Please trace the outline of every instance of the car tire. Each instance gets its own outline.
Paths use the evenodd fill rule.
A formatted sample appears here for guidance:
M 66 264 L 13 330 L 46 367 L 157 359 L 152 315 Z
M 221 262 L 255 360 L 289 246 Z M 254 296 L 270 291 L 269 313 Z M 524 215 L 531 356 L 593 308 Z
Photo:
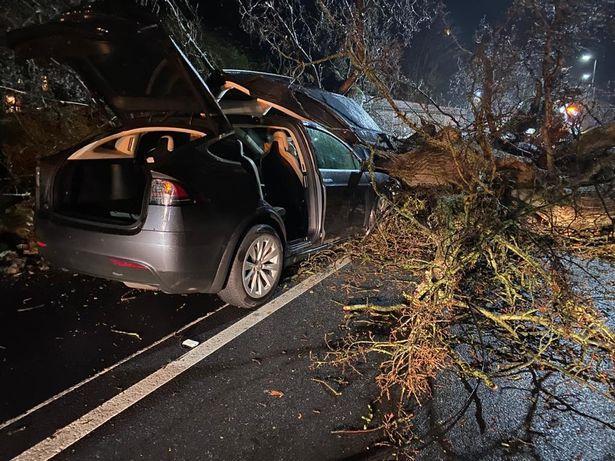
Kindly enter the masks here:
M 237 250 L 232 263 L 226 286 L 217 295 L 226 303 L 243 308 L 255 308 L 267 302 L 272 297 L 279 282 L 283 268 L 284 250 L 282 242 L 274 229 L 267 225 L 258 225 L 253 227 L 247 232 Z

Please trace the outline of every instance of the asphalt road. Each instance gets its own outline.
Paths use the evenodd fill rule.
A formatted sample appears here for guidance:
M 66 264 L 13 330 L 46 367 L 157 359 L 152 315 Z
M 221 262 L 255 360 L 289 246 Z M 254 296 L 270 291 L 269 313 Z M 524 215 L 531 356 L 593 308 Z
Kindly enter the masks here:
M 175 459 L 269 459 L 283 460 L 344 459 L 390 459 L 391 451 L 380 449 L 381 433 L 363 430 L 364 419 L 377 395 L 373 367 L 366 366 L 362 376 L 349 370 L 315 366 L 314 358 L 322 358 L 328 350 L 325 340 L 340 337 L 343 317 L 339 303 L 396 301 L 390 275 L 367 273 L 357 279 L 356 272 L 365 271 L 351 265 L 318 283 L 240 335 L 83 437 L 53 459 Z M 214 296 L 197 295 L 188 297 L 131 291 L 120 284 L 51 271 L 3 281 L 0 287 L 0 380 L 2 384 L 1 421 L 10 420 L 90 377 L 100 375 L 0 429 L 0 459 L 10 459 L 78 419 L 159 372 L 170 368 L 192 353 L 180 345 L 184 339 L 194 339 L 202 345 L 249 318 L 251 312 L 224 305 Z M 615 452 L 614 430 L 599 422 L 539 399 L 534 404 L 531 381 L 503 382 L 499 392 L 481 390 L 453 430 L 418 452 L 419 459 L 565 459 L 610 460 Z M 465 403 L 470 391 L 454 377 L 444 374 L 435 382 L 433 398 L 417 408 L 417 434 L 427 434 L 434 421 L 444 421 Z M 601 420 L 612 421 L 615 407 L 592 393 L 571 388 L 567 383 L 564 392 L 574 397 L 573 402 L 578 409 Z M 554 390 L 563 383 L 553 380 L 545 382 Z
M 340 279 L 332 277 L 298 298 L 222 349 L 60 454 L 77 459 L 187 458 L 236 459 L 242 458 L 263 459 L 314 456 L 329 458 L 353 456 L 367 447 L 350 438 L 330 435 L 331 431 L 359 424 L 375 391 L 372 380 L 359 380 L 340 398 L 317 381 L 319 374 L 313 371 L 310 356 L 325 349 L 324 334 L 337 329 L 342 317 L 340 309 L 329 299 Z M 224 305 L 214 296 L 175 296 L 130 290 L 119 284 L 51 270 L 47 273 L 4 280 L 0 294 L 6 301 L 1 312 L 2 421 L 18 420 L 0 429 L 0 459 L 10 459 L 186 353 L 181 344 L 184 339 L 192 339 L 202 343 L 247 315 L 248 311 Z M 120 430 L 123 436 L 111 435 L 115 442 L 108 447 L 106 429 L 131 420 L 134 411 L 143 414 L 136 426 Z M 89 447 L 90 437 L 101 439 L 101 444 Z M 63 396 L 53 397 L 75 385 L 79 387 Z M 24 416 L 24 412 L 42 403 L 42 407 Z M 102 375 L 84 384 L 78 384 L 98 373 Z M 154 403 L 152 411 L 142 408 Z M 191 327 L 173 334 L 191 323 Z
M 214 296 L 199 295 L 190 297 L 161 295 L 153 292 L 131 290 L 120 284 L 59 271 L 53 270 L 15 278 L 5 279 L 0 287 L 1 308 L 0 313 L 0 380 L 3 384 L 4 397 L 0 404 L 0 421 L 10 419 L 44 400 L 153 343 L 166 335 L 220 307 L 222 303 Z

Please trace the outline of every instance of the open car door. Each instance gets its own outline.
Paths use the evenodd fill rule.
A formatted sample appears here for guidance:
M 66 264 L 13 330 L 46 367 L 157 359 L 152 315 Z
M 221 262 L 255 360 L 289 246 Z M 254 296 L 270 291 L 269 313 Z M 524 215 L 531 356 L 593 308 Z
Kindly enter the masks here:
M 312 121 L 324 126 L 329 130 L 352 145 L 360 144 L 362 141 L 343 118 L 322 101 L 315 98 L 303 87 L 294 83 L 290 78 L 278 75 L 240 70 L 225 70 L 222 76 L 220 100 L 224 107 L 237 99 L 248 96 L 254 100 L 263 110 L 271 107 L 294 118 L 304 121 Z

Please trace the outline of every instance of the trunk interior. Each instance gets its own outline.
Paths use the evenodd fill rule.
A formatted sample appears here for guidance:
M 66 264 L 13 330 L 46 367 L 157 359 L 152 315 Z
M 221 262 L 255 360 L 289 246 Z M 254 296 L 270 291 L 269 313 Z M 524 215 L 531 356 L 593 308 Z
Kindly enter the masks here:
M 132 225 L 138 221 L 142 213 L 144 196 L 147 180 L 147 173 L 144 166 L 136 163 L 133 158 L 121 158 L 119 159 L 98 159 L 67 161 L 58 174 L 55 181 L 54 211 L 65 216 L 120 225 Z
M 169 130 L 150 130 L 142 132 L 125 132 L 93 144 L 76 152 L 61 166 L 54 179 L 53 188 L 53 209 L 55 213 L 72 218 L 118 226 L 132 226 L 140 220 L 144 209 L 145 194 L 150 176 L 150 169 L 165 156 L 172 155 L 172 151 L 203 135 L 197 132 L 181 132 Z M 164 148 L 160 143 L 165 139 Z

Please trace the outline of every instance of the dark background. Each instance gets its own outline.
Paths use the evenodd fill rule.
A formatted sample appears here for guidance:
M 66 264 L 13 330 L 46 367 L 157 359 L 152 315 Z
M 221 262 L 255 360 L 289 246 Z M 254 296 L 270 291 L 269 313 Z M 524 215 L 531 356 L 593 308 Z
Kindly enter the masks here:
M 220 40 L 230 40 L 240 53 L 245 53 L 248 66 L 254 69 L 260 69 L 263 65 L 258 58 L 263 52 L 251 38 L 240 29 L 240 17 L 236 0 L 196 0 L 200 14 L 209 30 Z M 494 25 L 504 18 L 506 12 L 513 0 L 444 0 L 445 5 L 449 12 L 447 19 L 462 45 L 469 49 L 473 49 L 473 39 L 475 31 L 483 18 Z M 606 90 L 611 83 L 615 70 L 615 58 L 613 37 L 602 37 L 596 36 L 595 41 L 586 44 L 587 49 L 598 59 L 596 78 L 596 84 Z M 583 73 L 592 72 L 593 61 L 586 63 L 578 61 L 569 63 L 572 67 L 570 72 L 580 77 Z M 448 79 L 456 69 L 456 65 L 452 64 L 440 66 L 443 81 Z M 433 34 L 433 31 L 423 33 L 426 35 Z M 421 33 L 416 39 L 421 42 Z M 579 51 L 579 56 L 584 53 L 583 49 Z

